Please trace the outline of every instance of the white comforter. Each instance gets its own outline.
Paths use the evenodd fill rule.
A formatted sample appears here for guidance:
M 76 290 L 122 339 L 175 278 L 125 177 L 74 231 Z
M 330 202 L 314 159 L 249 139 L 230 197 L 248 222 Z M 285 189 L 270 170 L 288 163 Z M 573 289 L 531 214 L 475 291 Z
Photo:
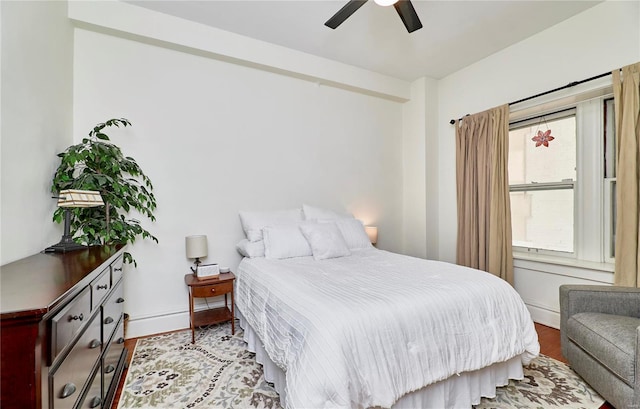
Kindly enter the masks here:
M 443 262 L 429 261 L 372 249 L 357 251 L 347 257 L 318 261 L 305 257 L 282 260 L 267 260 L 263 258 L 243 259 L 238 269 L 236 287 L 236 306 L 261 339 L 270 358 L 286 372 L 286 408 L 333 408 L 388 407 L 405 394 L 462 372 L 476 370 L 521 354 L 525 364 L 539 353 L 537 335 L 529 313 L 517 292 L 506 282 L 488 273 Z

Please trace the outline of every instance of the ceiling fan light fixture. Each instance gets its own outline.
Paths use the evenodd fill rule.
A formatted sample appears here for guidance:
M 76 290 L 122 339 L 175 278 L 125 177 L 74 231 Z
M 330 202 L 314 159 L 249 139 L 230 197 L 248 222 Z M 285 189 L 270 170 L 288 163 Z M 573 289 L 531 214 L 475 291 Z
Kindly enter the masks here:
M 382 6 L 388 6 L 393 5 L 409 34 L 423 27 L 422 24 L 410 0 L 373 0 L 378 4 Z M 355 12 L 369 0 L 349 0 L 343 7 L 328 20 L 325 22 L 325 26 L 335 30 L 340 25 Z
M 374 0 L 375 3 L 381 6 L 387 7 L 385 6 L 390 6 L 396 3 L 399 0 Z

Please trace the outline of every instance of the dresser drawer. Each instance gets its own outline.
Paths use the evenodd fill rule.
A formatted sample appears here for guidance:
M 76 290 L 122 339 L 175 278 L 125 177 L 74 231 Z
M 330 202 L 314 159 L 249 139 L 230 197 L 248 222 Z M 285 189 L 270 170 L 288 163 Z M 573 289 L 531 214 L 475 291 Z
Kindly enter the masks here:
M 109 272 L 111 268 L 107 268 L 90 284 L 92 295 L 92 311 L 99 307 L 111 287 L 111 280 Z
M 111 280 L 112 286 L 116 284 L 122 277 L 123 275 L 123 256 L 120 256 L 118 259 L 111 264 Z
M 56 315 L 51 319 L 51 361 L 53 361 L 62 350 L 73 341 L 73 338 L 77 335 L 87 322 L 91 315 L 91 297 L 90 289 L 87 287 Z
M 53 403 L 53 408 L 58 409 L 69 409 L 73 408 L 80 396 L 83 387 L 91 377 L 92 371 L 99 362 L 101 350 L 100 335 L 101 328 L 99 318 L 100 314 L 96 314 L 89 323 L 87 329 L 80 337 L 69 353 L 59 366 L 51 371 L 49 377 L 49 382 Z
M 123 280 L 120 280 L 116 285 L 116 287 L 109 296 L 109 297 L 105 302 L 102 307 L 103 342 L 107 343 L 111 336 L 123 313 L 124 297 L 123 299 L 124 287 L 122 284 Z
M 121 320 L 115 332 L 113 339 L 103 357 L 103 378 L 104 394 L 103 399 L 107 399 L 107 396 L 112 387 L 117 388 L 118 385 L 112 385 L 114 378 L 114 376 L 118 370 L 118 365 L 124 349 L 124 336 L 123 321 Z
M 92 381 L 88 389 L 86 394 L 77 408 L 88 409 L 100 408 L 103 402 L 102 391 L 102 384 L 101 369 L 99 366 L 96 371 Z
M 233 288 L 233 282 L 222 282 L 224 283 L 213 284 L 202 286 L 193 286 L 192 289 L 194 297 L 213 297 L 224 294 L 232 292 Z

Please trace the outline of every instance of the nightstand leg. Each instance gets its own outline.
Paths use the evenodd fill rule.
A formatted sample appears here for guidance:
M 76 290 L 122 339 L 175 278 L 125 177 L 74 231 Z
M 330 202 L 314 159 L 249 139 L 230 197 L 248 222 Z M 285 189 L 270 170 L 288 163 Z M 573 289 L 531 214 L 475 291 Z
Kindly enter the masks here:
M 190 286 L 189 288 L 189 298 L 190 302 L 189 306 L 190 320 L 190 326 L 192 334 L 192 344 L 196 343 L 195 342 L 194 325 L 194 304 L 192 290 Z
M 235 333 L 235 324 L 234 305 L 234 291 L 232 291 L 231 294 L 231 315 L 232 331 L 232 335 L 236 334 Z

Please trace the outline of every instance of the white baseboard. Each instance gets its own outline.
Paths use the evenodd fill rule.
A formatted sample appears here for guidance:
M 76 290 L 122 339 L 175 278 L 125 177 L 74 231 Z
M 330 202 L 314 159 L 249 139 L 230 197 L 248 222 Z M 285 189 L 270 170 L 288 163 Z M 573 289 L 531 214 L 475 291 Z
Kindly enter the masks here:
M 164 315 L 134 319 L 130 319 L 128 323 L 126 339 L 143 337 L 151 335 L 169 332 L 189 328 L 189 312 L 180 312 L 178 313 L 168 314 Z
M 127 328 L 126 339 L 142 337 L 169 332 L 186 329 L 190 328 L 189 311 L 178 311 L 174 312 L 169 312 L 157 315 L 142 317 L 130 317 Z M 224 306 L 224 301 L 218 301 L 207 304 L 200 302 L 194 306 L 195 312 L 209 308 L 216 308 Z
M 530 304 L 526 304 L 529 311 L 534 322 L 551 327 L 556 329 L 560 329 L 560 316 L 559 312 L 553 311 L 542 307 L 536 306 Z

